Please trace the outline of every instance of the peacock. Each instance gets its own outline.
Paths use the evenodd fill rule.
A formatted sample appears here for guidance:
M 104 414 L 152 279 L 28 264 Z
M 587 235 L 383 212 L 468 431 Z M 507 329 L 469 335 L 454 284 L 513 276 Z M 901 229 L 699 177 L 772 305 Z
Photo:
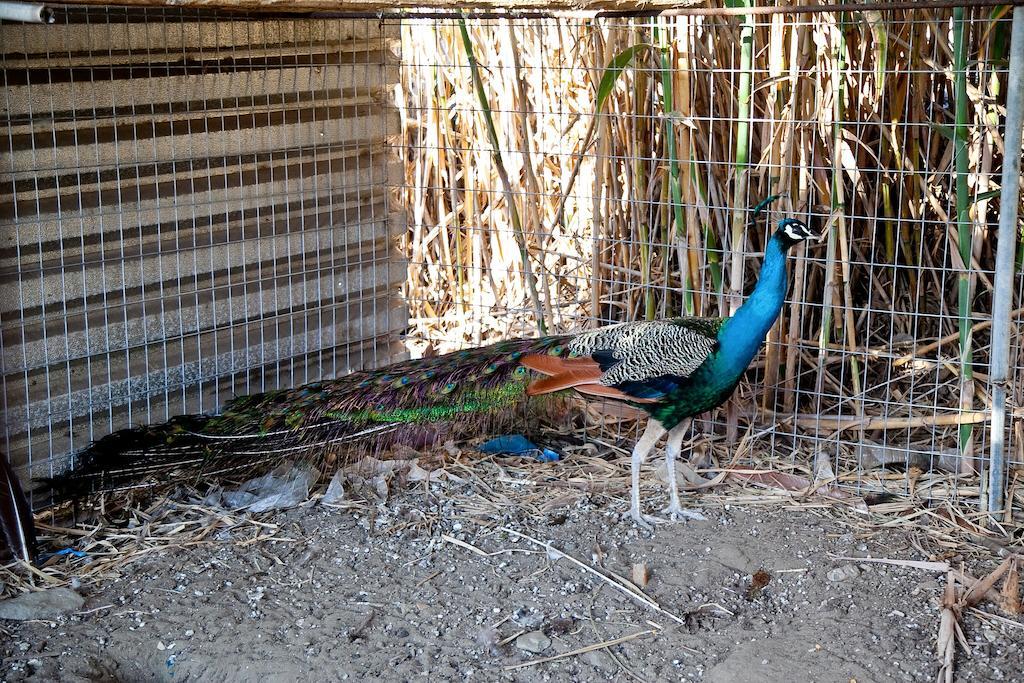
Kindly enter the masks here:
M 507 340 L 487 346 L 432 357 L 402 361 L 376 370 L 356 372 L 337 379 L 233 398 L 218 415 L 184 415 L 164 423 L 117 431 L 96 441 L 78 454 L 70 471 L 46 481 L 44 488 L 58 500 L 76 499 L 94 492 L 117 490 L 182 476 L 203 477 L 256 469 L 287 458 L 318 457 L 356 441 L 406 438 L 411 429 L 431 439 L 443 426 L 464 425 L 479 433 L 516 419 L 516 407 L 530 401 L 550 400 L 571 390 L 584 397 L 622 403 L 647 414 L 648 422 L 631 455 L 631 517 L 643 527 L 658 519 L 642 514 L 639 485 L 640 467 L 661 437 L 667 434 L 666 451 L 670 503 L 665 510 L 672 519 L 689 516 L 680 504 L 674 464 L 691 418 L 724 403 L 733 392 L 781 311 L 787 287 L 786 254 L 792 246 L 815 235 L 802 221 L 788 217 L 780 221 L 767 246 L 757 285 L 743 305 L 729 318 L 680 317 L 654 321 L 625 322 L 580 333 Z

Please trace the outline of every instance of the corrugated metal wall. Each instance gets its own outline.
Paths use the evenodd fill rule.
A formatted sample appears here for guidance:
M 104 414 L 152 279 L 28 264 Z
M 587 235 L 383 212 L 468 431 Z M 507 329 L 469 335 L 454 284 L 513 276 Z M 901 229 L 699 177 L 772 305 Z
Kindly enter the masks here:
M 392 250 L 392 238 L 405 224 L 391 209 L 388 193 L 399 172 L 387 151 L 387 136 L 398 133 L 398 115 L 387 102 L 398 76 L 394 55 L 399 27 L 372 21 L 218 17 L 190 10 L 60 9 L 57 25 L 0 25 L 5 90 L 0 104 L 7 131 L 0 140 L 0 314 L 5 437 L 2 446 L 23 474 L 42 475 L 66 465 L 67 455 L 112 430 L 186 413 L 213 411 L 231 396 L 312 381 L 389 361 L 401 353 L 395 333 L 407 325 L 407 313 L 394 295 L 406 273 Z

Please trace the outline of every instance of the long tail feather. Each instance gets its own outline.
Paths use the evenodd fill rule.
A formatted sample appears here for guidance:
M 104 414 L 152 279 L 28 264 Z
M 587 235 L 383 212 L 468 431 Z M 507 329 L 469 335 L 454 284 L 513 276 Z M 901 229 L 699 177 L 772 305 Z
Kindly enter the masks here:
M 37 542 L 34 521 L 28 501 L 17 477 L 10 465 L 5 454 L 0 453 L 0 526 L 5 544 L 0 550 L 0 558 L 7 556 L 20 559 L 27 563 L 31 563 L 35 557 Z
M 288 389 L 238 397 L 227 403 L 218 416 L 181 416 L 163 424 L 123 430 L 97 440 L 78 455 L 70 471 L 43 483 L 56 502 L 81 497 L 90 493 L 136 487 L 151 481 L 180 481 L 240 472 L 249 473 L 284 459 L 322 459 L 334 449 L 364 438 L 381 444 L 404 435 L 424 442 L 464 426 L 480 432 L 488 420 L 500 420 L 525 401 L 530 372 L 519 361 L 529 354 L 564 355 L 564 337 L 545 337 L 536 339 L 513 340 L 430 358 L 405 361 L 372 371 L 357 372 L 341 378 Z

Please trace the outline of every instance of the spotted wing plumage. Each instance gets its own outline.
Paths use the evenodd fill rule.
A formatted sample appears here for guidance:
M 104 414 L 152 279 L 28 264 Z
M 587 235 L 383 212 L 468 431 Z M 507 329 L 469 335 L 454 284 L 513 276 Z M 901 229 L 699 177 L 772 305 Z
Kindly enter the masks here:
M 625 323 L 610 326 L 578 335 L 568 345 L 570 353 L 576 356 L 589 356 L 599 361 L 604 372 L 600 380 L 601 385 L 611 386 L 668 376 L 677 377 L 689 377 L 708 357 L 718 345 L 717 334 L 722 320 L 709 318 L 678 318 L 668 320 Z

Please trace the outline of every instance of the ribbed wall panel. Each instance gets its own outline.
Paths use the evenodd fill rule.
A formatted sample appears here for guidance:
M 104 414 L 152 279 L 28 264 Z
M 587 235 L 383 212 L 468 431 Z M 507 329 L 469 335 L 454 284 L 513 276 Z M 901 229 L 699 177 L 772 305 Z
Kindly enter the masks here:
M 371 21 L 218 17 L 189 10 L 65 9 L 52 26 L 0 26 L 5 91 L 0 102 L 6 133 L 0 139 L 0 342 L 3 380 L 4 449 L 24 476 L 41 476 L 66 466 L 68 455 L 112 430 L 192 412 L 212 412 L 234 395 L 300 384 L 387 362 L 402 354 L 395 335 L 407 324 L 407 313 L 394 294 L 405 273 L 391 245 L 405 221 L 392 211 L 387 187 L 397 185 L 399 172 L 388 153 L 388 138 L 398 132 L 398 114 L 386 103 L 397 78 L 397 26 Z

